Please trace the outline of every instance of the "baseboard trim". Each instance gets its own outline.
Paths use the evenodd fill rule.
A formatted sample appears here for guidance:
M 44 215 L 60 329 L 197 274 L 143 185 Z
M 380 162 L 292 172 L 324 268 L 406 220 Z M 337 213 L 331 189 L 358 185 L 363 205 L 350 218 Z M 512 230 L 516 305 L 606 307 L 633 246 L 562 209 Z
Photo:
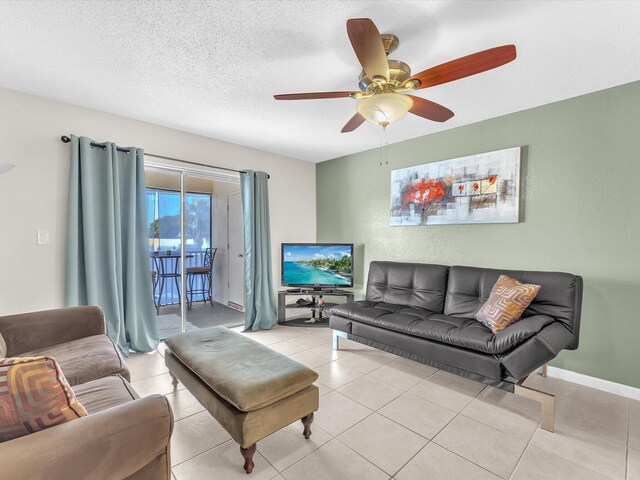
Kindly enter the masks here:
M 228 301 L 227 304 L 228 307 L 240 312 L 244 312 L 244 308 L 243 306 L 230 301 Z
M 613 382 L 551 366 L 548 366 L 547 373 L 548 376 L 568 381 L 607 392 L 636 400 L 640 400 L 640 388 L 630 386 Z

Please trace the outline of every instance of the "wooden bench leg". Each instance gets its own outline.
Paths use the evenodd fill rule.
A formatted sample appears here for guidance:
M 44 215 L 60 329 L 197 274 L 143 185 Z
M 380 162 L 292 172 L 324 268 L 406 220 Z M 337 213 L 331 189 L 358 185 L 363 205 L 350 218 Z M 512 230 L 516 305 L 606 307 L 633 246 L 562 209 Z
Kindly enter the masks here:
M 314 413 L 310 413 L 310 414 L 302 418 L 301 421 L 303 423 L 304 427 L 303 436 L 304 434 L 305 439 L 309 439 L 310 436 L 312 432 L 311 431 L 311 425 L 314 419 Z
M 246 473 L 249 474 L 253 472 L 254 464 L 253 457 L 257 449 L 257 445 L 255 443 L 246 448 L 240 447 L 240 451 L 245 461 L 243 467 Z

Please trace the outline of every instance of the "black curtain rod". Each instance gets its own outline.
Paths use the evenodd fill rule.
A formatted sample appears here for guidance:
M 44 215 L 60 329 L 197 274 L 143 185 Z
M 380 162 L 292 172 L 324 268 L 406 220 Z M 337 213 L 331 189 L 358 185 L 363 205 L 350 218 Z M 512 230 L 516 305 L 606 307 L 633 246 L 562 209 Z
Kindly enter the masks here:
M 146 156 L 168 160 L 192 165 L 212 168 L 239 173 L 242 174 L 246 174 L 247 172 L 243 170 L 237 170 L 228 168 L 209 165 L 201 163 L 193 162 L 176 158 L 165 156 L 157 155 L 145 152 L 144 155 Z M 107 145 L 98 143 L 92 142 L 90 147 L 105 148 Z M 63 143 L 69 143 L 72 141 L 67 135 L 60 136 Z M 132 153 L 128 149 L 117 147 L 117 151 L 128 154 Z M 267 174 L 267 178 L 269 179 L 271 175 Z

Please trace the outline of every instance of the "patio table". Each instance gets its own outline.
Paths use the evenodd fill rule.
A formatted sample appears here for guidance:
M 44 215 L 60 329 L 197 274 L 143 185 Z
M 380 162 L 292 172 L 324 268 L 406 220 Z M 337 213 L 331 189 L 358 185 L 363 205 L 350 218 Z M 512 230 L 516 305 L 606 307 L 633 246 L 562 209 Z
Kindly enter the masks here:
M 178 302 L 180 302 L 180 284 L 179 279 L 181 276 L 181 272 L 179 268 L 179 262 L 181 258 L 180 254 L 156 252 L 152 252 L 151 254 L 157 275 L 156 286 L 159 286 L 158 300 L 156 306 L 157 314 L 159 315 L 162 294 L 164 289 L 166 278 L 173 279 L 178 293 Z M 192 258 L 194 254 L 186 254 L 185 259 Z

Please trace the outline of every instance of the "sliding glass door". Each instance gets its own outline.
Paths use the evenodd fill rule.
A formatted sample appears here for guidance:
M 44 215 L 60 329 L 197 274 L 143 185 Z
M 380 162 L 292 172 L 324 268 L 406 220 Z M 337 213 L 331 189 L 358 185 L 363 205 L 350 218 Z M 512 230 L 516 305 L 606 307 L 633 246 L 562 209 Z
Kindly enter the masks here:
M 168 170 L 154 169 L 145 171 L 149 245 L 149 258 L 154 304 L 156 308 L 158 328 L 161 339 L 182 332 L 184 328 L 183 321 L 184 315 L 182 304 L 184 289 L 182 283 L 183 266 L 181 232 L 182 216 L 182 200 L 181 185 L 183 181 L 181 172 Z
M 184 331 L 218 325 L 228 326 L 240 324 L 244 321 L 241 305 L 229 302 L 229 278 L 236 278 L 243 272 L 236 272 L 237 266 L 233 265 L 233 274 L 229 273 L 229 224 L 241 224 L 241 211 L 232 210 L 233 220 L 229 219 L 228 197 L 239 192 L 238 175 L 198 173 L 154 165 L 147 168 L 147 207 L 149 223 L 149 250 L 150 266 L 160 337 L 164 338 Z

